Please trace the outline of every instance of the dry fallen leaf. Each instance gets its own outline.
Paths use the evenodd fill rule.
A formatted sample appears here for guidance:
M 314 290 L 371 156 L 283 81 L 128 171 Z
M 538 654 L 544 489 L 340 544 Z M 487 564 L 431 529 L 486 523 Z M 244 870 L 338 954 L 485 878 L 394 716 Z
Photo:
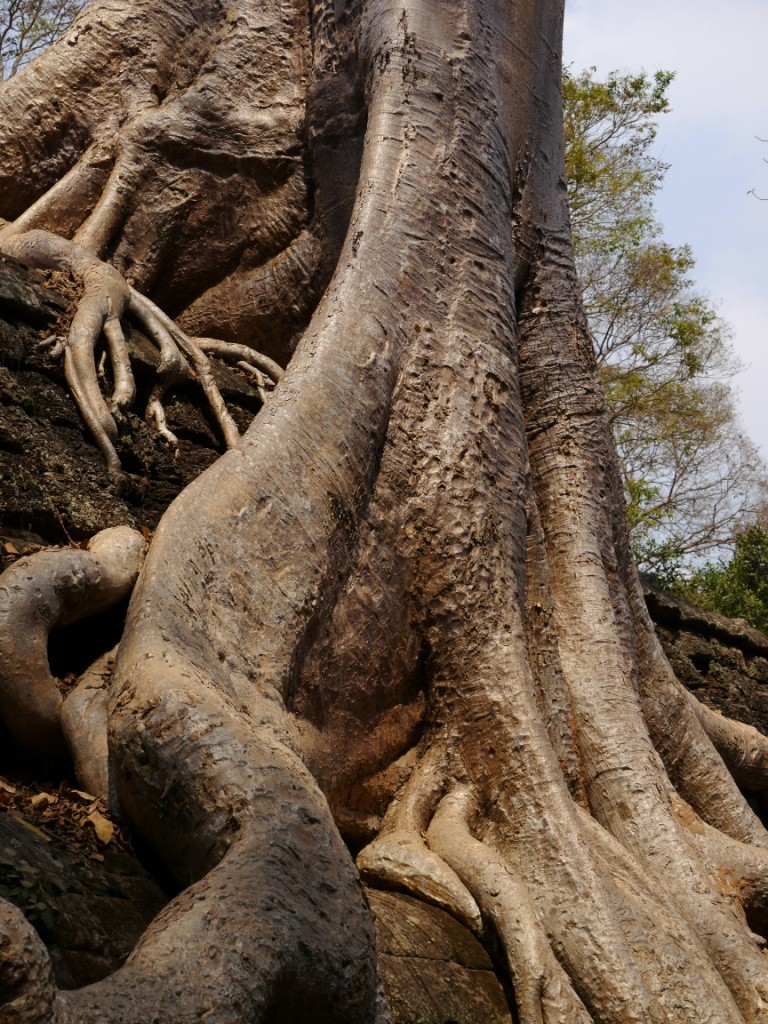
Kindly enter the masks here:
M 0 790 L 10 794 L 16 794 L 18 789 L 14 786 L 0 779 Z
M 34 807 L 44 802 L 47 804 L 57 803 L 58 796 L 45 792 L 41 792 L 30 798 L 30 802 Z
M 85 820 L 89 821 L 92 825 L 99 841 L 106 845 L 111 841 L 114 835 L 114 825 L 103 815 L 95 809 Z
M 3 548 L 6 553 L 12 555 L 18 555 L 19 553 L 18 549 L 10 542 L 6 542 L 3 544 Z
M 97 798 L 91 794 L 77 789 L 72 789 L 67 792 L 73 793 L 85 801 L 90 803 L 96 800 Z

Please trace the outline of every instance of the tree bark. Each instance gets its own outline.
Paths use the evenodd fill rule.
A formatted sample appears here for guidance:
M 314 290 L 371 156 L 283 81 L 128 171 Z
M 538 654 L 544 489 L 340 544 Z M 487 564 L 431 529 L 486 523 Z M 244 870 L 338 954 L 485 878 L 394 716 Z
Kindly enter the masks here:
M 756 1022 L 768 1019 L 766 958 L 746 919 L 768 896 L 768 840 L 659 651 L 629 552 L 619 474 L 575 281 L 563 168 L 560 81 L 562 9 L 558 0 L 347 1 L 241 0 L 225 12 L 210 0 L 95 0 L 65 39 L 0 93 L 6 226 L 0 244 L 12 256 L 76 276 L 85 290 L 65 346 L 81 411 L 114 471 L 112 439 L 130 392 L 118 321 L 133 312 L 158 344 L 168 383 L 182 364 L 205 381 L 205 338 L 262 348 L 289 367 L 245 436 L 177 498 L 158 527 L 133 595 L 108 700 L 110 770 L 123 813 L 185 888 L 150 927 L 125 966 L 104 981 L 73 993 L 54 990 L 39 941 L 7 905 L 0 921 L 0 1005 L 7 1022 L 370 1021 L 387 1019 L 376 989 L 371 922 L 345 838 L 368 884 L 403 889 L 447 909 L 502 949 L 521 1020 L 527 1022 Z M 110 409 L 99 392 L 94 355 L 103 332 L 112 361 L 115 390 Z M 208 395 L 226 434 L 226 410 Z M 730 750 L 723 726 L 717 749 Z

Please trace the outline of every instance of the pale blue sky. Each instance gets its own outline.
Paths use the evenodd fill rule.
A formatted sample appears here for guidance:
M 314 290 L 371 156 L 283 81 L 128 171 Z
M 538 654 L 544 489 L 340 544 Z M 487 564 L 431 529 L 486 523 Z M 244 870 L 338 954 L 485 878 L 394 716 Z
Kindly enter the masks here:
M 737 378 L 741 418 L 747 433 L 760 447 L 768 462 L 768 205 L 747 194 L 751 187 L 768 197 L 768 143 L 761 144 L 755 136 L 768 137 L 768 0 L 642 0 L 566 0 L 565 60 L 577 70 L 594 64 L 600 72 L 669 69 L 678 73 L 669 93 L 673 111 L 661 119 L 657 151 L 671 166 L 657 208 L 666 239 L 673 244 L 691 243 L 697 260 L 696 280 L 734 330 L 734 347 L 746 370 Z

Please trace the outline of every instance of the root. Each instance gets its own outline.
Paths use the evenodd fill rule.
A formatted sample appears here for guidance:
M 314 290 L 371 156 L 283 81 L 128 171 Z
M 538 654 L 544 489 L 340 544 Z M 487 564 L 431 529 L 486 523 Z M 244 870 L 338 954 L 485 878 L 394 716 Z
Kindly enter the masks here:
M 128 307 L 130 296 L 128 287 L 121 276 L 112 268 L 98 261 L 84 250 L 48 232 L 34 230 L 24 234 L 3 238 L 3 250 L 26 265 L 69 272 L 83 283 L 84 290 L 71 324 L 64 354 L 64 365 L 67 382 L 80 411 L 112 474 L 119 475 L 120 465 L 114 446 L 117 436 L 117 427 L 112 412 L 120 415 L 133 402 L 135 387 L 119 322 Z M 94 351 L 103 331 L 106 338 L 115 382 L 110 411 L 99 390 Z
M 91 540 L 88 550 L 70 549 L 44 551 L 16 561 L 0 578 L 0 714 L 11 733 L 23 745 L 43 755 L 58 755 L 64 751 L 61 723 L 62 699 L 49 667 L 47 650 L 48 634 L 52 626 L 71 623 L 112 607 L 132 590 L 143 560 L 146 541 L 139 532 L 127 527 L 117 527 L 102 531 Z
M 670 1020 L 706 1020 L 722 1024 L 741 1021 L 742 1017 L 731 994 L 712 963 L 699 939 L 678 912 L 671 895 L 665 892 L 664 883 L 655 882 L 632 855 L 585 810 L 576 808 L 583 834 L 602 873 L 611 880 L 616 892 L 616 905 L 623 919 L 625 929 L 636 938 L 643 934 L 642 946 L 636 944 L 635 949 L 642 957 L 645 977 L 650 989 L 660 988 L 659 997 Z M 706 993 L 702 1003 L 702 988 Z
M 702 704 L 689 694 L 694 713 L 739 786 L 750 792 L 758 793 L 768 791 L 768 739 L 752 726 L 732 720 Z
M 489 847 L 472 836 L 467 823 L 472 809 L 469 789 L 459 787 L 442 800 L 429 827 L 427 835 L 430 847 L 445 860 L 472 892 L 485 918 L 491 922 L 503 946 L 513 984 L 521 1024 L 589 1024 L 591 1017 L 574 990 L 566 973 L 553 954 L 548 937 L 523 880 Z
M 74 237 L 74 242 L 91 253 L 103 257 L 122 223 L 127 211 L 127 197 L 135 194 L 138 171 L 137 165 L 131 158 L 130 152 L 123 151 L 115 162 L 111 173 L 101 194 L 90 215 L 81 225 Z
M 113 160 L 110 146 L 95 142 L 74 165 L 17 218 L 0 230 L 0 245 L 5 238 L 23 234 L 39 227 L 67 237 L 71 235 L 82 220 L 83 210 L 94 202 L 103 184 L 104 179 Z
M 61 725 L 64 737 L 72 757 L 76 778 L 82 788 L 103 800 L 113 811 L 117 809 L 117 801 L 110 779 L 107 736 L 108 726 L 108 694 L 105 680 L 111 675 L 117 651 L 116 647 L 100 657 L 80 678 L 76 686 L 64 699 L 61 709 Z
M 650 634 L 651 656 L 650 679 L 643 678 L 640 689 L 643 716 L 655 747 L 676 790 L 704 822 L 734 840 L 768 850 L 768 835 L 738 787 L 738 758 L 723 744 L 719 751 L 701 720 L 700 709 L 711 725 L 727 728 L 730 721 L 707 711 L 674 677 L 659 650 L 657 638 Z M 747 727 L 743 727 L 746 738 L 755 742 L 754 750 L 759 751 L 766 740 L 758 734 L 753 738 Z M 758 781 L 753 774 L 750 779 L 753 786 Z M 737 734 L 742 731 L 733 722 Z
M 137 316 L 160 346 L 161 356 L 170 361 L 169 348 L 174 347 L 185 360 L 190 373 L 200 384 L 228 448 L 233 448 L 240 440 L 239 430 L 230 415 L 212 374 L 210 363 L 205 354 L 195 341 L 182 332 L 166 314 L 140 293 L 131 288 L 131 311 Z M 153 392 L 152 413 L 158 423 L 165 423 L 165 418 L 162 409 L 162 391 Z M 168 362 L 168 369 L 163 369 L 160 382 L 163 390 L 172 383 L 176 364 Z
M 263 406 L 267 400 L 268 394 L 282 377 L 283 371 L 278 363 L 266 356 L 244 345 L 207 338 L 196 338 L 195 341 L 203 352 L 212 354 L 223 360 L 231 362 L 255 379 L 256 389 Z
M 478 935 L 483 930 L 480 910 L 472 895 L 451 866 L 428 847 L 424 837 L 434 810 L 444 793 L 447 778 L 444 756 L 436 745 L 421 760 L 388 809 L 376 839 L 361 851 L 356 862 L 362 877 L 370 886 L 400 890 L 419 897 L 449 912 Z
M 284 372 L 280 365 L 268 357 L 247 346 L 208 338 L 196 338 L 195 340 L 201 350 L 225 360 L 235 362 L 239 365 L 244 362 L 253 369 L 261 371 L 269 377 L 274 384 L 278 383 Z
M 136 316 L 161 355 L 157 381 L 150 395 L 146 412 L 148 422 L 171 444 L 177 440 L 168 428 L 162 401 L 167 389 L 185 379 L 195 379 L 199 383 L 228 448 L 234 447 L 241 437 L 215 381 L 206 352 L 234 362 L 256 377 L 258 392 L 264 402 L 268 390 L 282 376 L 282 368 L 272 360 L 243 346 L 207 339 L 191 339 L 161 309 L 126 283 L 120 273 L 79 245 L 46 231 L 32 230 L 19 234 L 11 227 L 2 234 L 2 250 L 26 265 L 69 272 L 85 286 L 64 345 L 57 340 L 54 350 L 59 355 L 63 349 L 65 375 L 76 404 L 113 477 L 119 481 L 123 471 L 115 448 L 119 423 L 135 400 L 136 389 L 120 319 L 129 312 Z M 114 381 L 113 392 L 108 403 L 100 392 L 95 352 L 103 335 Z
M 326 801 L 301 761 L 279 738 L 289 723 L 271 700 L 254 696 L 246 712 L 212 689 L 204 664 L 154 648 L 155 658 L 136 645 L 129 626 L 122 644 L 115 680 L 110 723 L 117 786 L 125 813 L 179 881 L 194 883 L 167 906 L 149 928 L 124 967 L 104 981 L 77 992 L 61 994 L 66 1024 L 143 1023 L 152 1015 L 167 1024 L 209 1019 L 233 1024 L 274 1019 L 320 1021 L 331 1024 L 365 1020 L 375 992 L 372 925 L 355 869 L 334 825 Z
M 75 991 L 55 991 L 46 950 L 20 912 L 0 900 L 0 1019 L 5 1024 L 145 1024 L 149 1019 L 175 1024 L 208 1019 L 225 1024 L 276 1019 L 342 1024 L 372 1019 L 368 1011 L 375 996 L 372 925 L 354 869 L 335 830 L 323 798 L 301 765 L 270 736 L 254 737 L 219 704 L 217 716 L 193 686 L 193 702 L 181 690 L 170 699 L 151 694 L 142 712 L 149 724 L 165 716 L 165 751 L 148 736 L 143 738 L 147 780 L 159 758 L 187 755 L 176 767 L 181 776 L 192 766 L 206 765 L 207 778 L 188 806 L 187 833 L 178 833 L 175 846 L 195 882 L 162 910 L 142 937 L 126 964 L 106 979 Z M 229 814 L 205 821 L 209 785 Z M 152 808 L 148 813 L 179 822 L 170 799 L 166 809 Z M 212 834 L 217 828 L 230 831 L 229 838 Z
M 698 852 L 701 862 L 708 867 L 712 881 L 712 888 L 733 905 L 739 917 L 749 918 L 750 913 L 757 911 L 763 920 L 768 916 L 768 853 L 764 850 L 735 840 L 701 821 L 697 828 L 691 830 L 691 844 Z M 751 931 L 750 938 L 763 950 L 767 944 L 764 936 Z M 681 807 L 680 816 L 685 818 L 686 810 Z M 686 816 L 691 817 L 689 808 Z
M 57 997 L 51 962 L 46 949 L 36 931 L 17 908 L 10 903 L 0 900 L 0 1018 L 4 1024 L 50 1024 L 57 1019 L 56 1007 Z
M 582 917 L 583 909 L 569 901 L 545 911 L 549 898 L 539 887 L 547 886 L 545 864 L 534 850 L 521 850 L 514 854 L 500 832 L 495 846 L 496 825 L 481 841 L 471 833 L 472 821 L 486 819 L 478 813 L 470 786 L 458 784 L 439 800 L 426 830 L 423 823 L 435 793 L 422 779 L 402 794 L 385 824 L 382 837 L 361 854 L 358 863 L 367 878 L 391 888 L 407 889 L 465 919 L 442 895 L 441 903 L 418 876 L 430 870 L 437 874 L 451 872 L 475 902 L 484 924 L 495 932 L 506 958 L 522 1024 L 569 1024 L 581 1021 L 706 1021 L 710 1024 L 735 1024 L 743 1019 L 732 996 L 696 935 L 664 889 L 627 850 L 578 805 L 573 805 L 581 841 L 600 880 L 601 893 L 590 894 L 586 913 L 592 930 L 598 928 L 603 898 L 615 909 L 617 920 L 616 946 L 603 948 L 603 957 L 593 962 L 587 949 L 564 949 L 564 938 Z M 730 840 L 734 871 L 747 871 L 738 898 L 758 896 L 757 877 L 763 867 L 761 855 L 751 859 L 747 846 L 739 863 L 737 845 Z M 635 999 L 617 999 L 611 1007 L 603 1001 L 606 980 L 634 975 L 639 983 L 634 996 L 645 1000 L 638 1016 Z M 529 865 L 525 879 L 516 867 L 518 855 Z M 734 944 L 734 956 L 745 955 L 741 945 Z M 596 991 L 602 994 L 596 1004 L 590 997 Z

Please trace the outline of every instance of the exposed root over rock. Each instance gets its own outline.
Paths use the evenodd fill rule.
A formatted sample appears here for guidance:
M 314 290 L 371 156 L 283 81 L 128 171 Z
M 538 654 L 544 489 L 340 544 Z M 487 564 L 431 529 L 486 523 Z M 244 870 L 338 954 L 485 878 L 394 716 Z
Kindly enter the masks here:
M 734 721 L 700 703 L 691 697 L 691 702 L 697 716 L 705 731 L 739 785 L 748 792 L 765 792 L 768 788 L 768 738 L 752 726 Z
M 103 456 L 111 474 L 119 479 L 122 472 L 115 446 L 119 422 L 135 400 L 136 390 L 120 320 L 126 313 L 133 313 L 159 350 L 158 382 L 150 395 L 146 416 L 162 436 L 174 444 L 176 439 L 167 427 L 162 402 L 163 395 L 169 387 L 186 378 L 196 379 L 201 386 L 228 448 L 239 442 L 240 435 L 212 375 L 209 362 L 202 348 L 182 331 L 158 307 L 127 284 L 120 273 L 76 244 L 46 231 L 34 229 L 22 234 L 4 233 L 0 238 L 1 250 L 29 266 L 68 272 L 83 284 L 83 290 L 66 339 L 62 346 L 66 378 L 81 414 Z M 105 340 L 114 382 L 113 392 L 108 402 L 102 396 L 98 378 L 96 352 L 102 336 Z
M 103 531 L 90 540 L 88 550 L 74 549 L 47 550 L 18 560 L 0 576 L 0 715 L 15 738 L 26 747 L 45 755 L 61 754 L 64 749 L 61 721 L 62 696 L 49 669 L 47 647 L 50 628 L 80 620 L 112 607 L 130 593 L 142 564 L 146 543 L 141 533 L 128 527 L 115 527 Z

